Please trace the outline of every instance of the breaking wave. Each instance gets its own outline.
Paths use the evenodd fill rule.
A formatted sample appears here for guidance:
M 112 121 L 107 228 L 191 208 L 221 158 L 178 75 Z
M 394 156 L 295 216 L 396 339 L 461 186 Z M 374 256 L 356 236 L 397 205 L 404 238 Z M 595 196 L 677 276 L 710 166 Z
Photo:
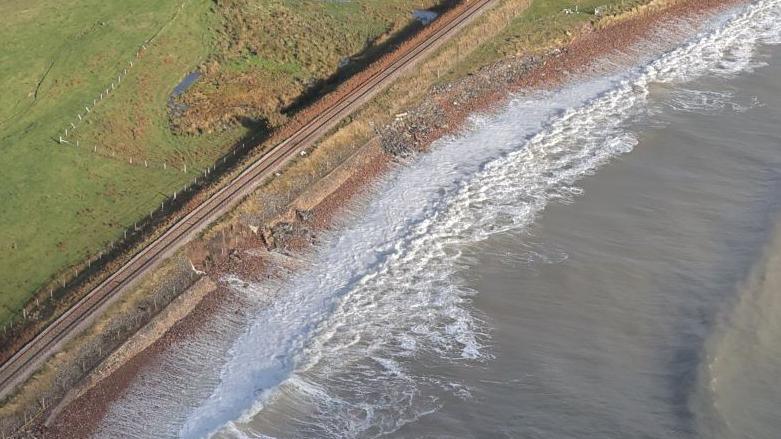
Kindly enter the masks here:
M 270 287 L 233 278 L 226 280 L 250 302 L 242 325 L 233 323 L 215 338 L 233 340 L 220 350 L 203 342 L 192 351 L 186 346 L 171 354 L 199 359 L 180 366 L 170 360 L 166 375 L 182 387 L 177 368 L 193 367 L 206 377 L 190 390 L 153 380 L 159 387 L 154 407 L 136 395 L 149 395 L 143 379 L 129 391 L 129 397 L 112 408 L 100 434 L 202 437 L 217 433 L 229 437 L 347 437 L 383 435 L 438 409 L 441 403 L 436 395 L 444 391 L 458 398 L 470 398 L 469 388 L 435 371 L 437 365 L 479 365 L 490 358 L 489 330 L 469 301 L 474 292 L 459 283 L 462 249 L 494 234 L 527 228 L 550 202 L 568 202 L 582 192 L 576 183 L 615 157 L 630 152 L 638 140 L 625 126 L 648 115 L 647 98 L 654 84 L 679 84 L 704 75 L 733 75 L 756 67 L 755 52 L 758 44 L 778 39 L 781 0 L 761 0 L 730 15 L 714 18 L 703 32 L 646 64 L 601 78 L 588 78 L 556 92 L 514 98 L 499 114 L 473 117 L 467 132 L 440 141 L 427 153 L 400 167 L 378 184 L 365 204 L 306 261 L 307 267 L 291 277 L 269 301 Z M 679 92 L 670 105 L 720 105 L 725 96 Z M 407 366 L 413 359 L 419 364 L 430 364 L 432 371 L 424 375 Z M 196 379 L 191 370 L 181 375 Z

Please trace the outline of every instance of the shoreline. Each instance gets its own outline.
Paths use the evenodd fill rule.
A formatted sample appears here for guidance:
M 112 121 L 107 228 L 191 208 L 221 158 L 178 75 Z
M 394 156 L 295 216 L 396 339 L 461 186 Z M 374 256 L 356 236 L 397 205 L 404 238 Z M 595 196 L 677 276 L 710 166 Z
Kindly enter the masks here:
M 325 183 L 298 197 L 260 238 L 249 239 L 237 245 L 238 260 L 230 256 L 213 264 L 207 271 L 212 281 L 229 272 L 256 278 L 271 276 L 272 268 L 255 259 L 242 256 L 250 250 L 270 245 L 267 236 L 271 236 L 276 247 L 289 256 L 308 252 L 315 246 L 318 233 L 333 228 L 346 206 L 359 202 L 366 190 L 395 164 L 396 158 L 390 152 L 405 153 L 404 149 L 423 151 L 433 142 L 446 135 L 457 134 L 470 115 L 479 112 L 490 112 L 505 103 L 514 92 L 550 89 L 564 84 L 571 73 L 587 67 L 600 56 L 605 56 L 645 37 L 660 23 L 666 20 L 745 3 L 744 0 L 694 0 L 663 2 L 663 9 L 644 11 L 587 32 L 563 48 L 541 57 L 526 57 L 500 61 L 468 77 L 454 81 L 451 86 L 431 91 L 431 101 L 409 112 L 413 115 L 391 124 L 379 139 L 360 148 L 345 162 L 326 176 Z M 173 325 L 155 341 L 115 369 L 108 378 L 97 383 L 65 407 L 60 416 L 53 420 L 52 428 L 42 430 L 49 437 L 85 437 L 94 432 L 111 403 L 122 395 L 141 371 L 153 366 L 169 346 L 197 333 L 199 321 L 209 316 L 223 300 L 231 300 L 231 293 L 220 286 L 215 294 L 207 294 L 193 310 Z M 290 229 L 283 237 L 276 238 L 273 227 L 281 224 Z M 395 145 L 388 140 L 398 139 L 399 133 L 408 133 L 403 144 Z

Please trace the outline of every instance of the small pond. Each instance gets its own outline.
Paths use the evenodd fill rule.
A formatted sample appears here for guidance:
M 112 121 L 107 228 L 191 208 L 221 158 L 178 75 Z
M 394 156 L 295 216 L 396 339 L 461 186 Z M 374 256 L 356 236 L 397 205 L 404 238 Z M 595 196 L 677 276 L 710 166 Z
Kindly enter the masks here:
M 413 17 L 421 23 L 421 24 L 426 25 L 433 21 L 440 15 L 436 12 L 428 10 L 413 10 Z

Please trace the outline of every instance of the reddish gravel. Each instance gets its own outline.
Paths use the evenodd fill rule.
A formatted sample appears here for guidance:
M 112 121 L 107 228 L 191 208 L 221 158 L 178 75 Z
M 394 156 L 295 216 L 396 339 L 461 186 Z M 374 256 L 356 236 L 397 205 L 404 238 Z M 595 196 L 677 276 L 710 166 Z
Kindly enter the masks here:
M 470 115 L 479 112 L 489 112 L 506 103 L 510 95 L 525 90 L 553 89 L 603 56 L 620 51 L 650 35 L 658 23 L 682 17 L 699 17 L 706 11 L 713 12 L 746 2 L 748 0 L 681 0 L 681 2 L 661 10 L 652 10 L 598 30 L 591 30 L 576 39 L 563 49 L 554 51 L 544 56 L 519 58 L 499 62 L 449 86 L 433 92 L 431 97 L 417 109 L 410 111 L 411 115 L 420 114 L 419 118 L 396 123 L 386 131 L 384 142 L 392 142 L 388 150 L 404 149 L 423 150 L 432 142 L 446 135 L 456 133 Z M 398 145 L 399 139 L 405 137 L 410 140 L 405 144 Z
M 220 306 L 222 302 L 230 298 L 230 294 L 223 287 L 215 292 L 207 295 L 199 305 L 186 317 L 178 323 L 153 344 L 120 367 L 112 374 L 65 408 L 50 427 L 41 429 L 41 433 L 47 438 L 80 439 L 88 437 L 93 434 L 101 419 L 107 412 L 111 402 L 124 394 L 140 371 L 155 366 L 155 359 L 168 348 L 193 333 L 197 333 L 197 329 L 202 321 L 211 317 Z

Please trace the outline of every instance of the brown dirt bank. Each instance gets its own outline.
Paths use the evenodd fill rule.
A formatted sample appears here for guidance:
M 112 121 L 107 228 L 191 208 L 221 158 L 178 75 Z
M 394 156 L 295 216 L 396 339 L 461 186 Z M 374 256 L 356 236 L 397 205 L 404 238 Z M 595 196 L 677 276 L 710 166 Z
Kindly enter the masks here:
M 643 8 L 633 14 L 584 33 L 561 50 L 555 50 L 542 56 L 505 59 L 453 83 L 434 88 L 424 102 L 380 129 L 376 140 L 359 149 L 345 165 L 330 172 L 314 189 L 304 193 L 272 221 L 258 224 L 246 208 L 237 210 L 237 214 L 220 225 L 199 245 L 202 251 L 188 250 L 198 268 L 207 271 L 212 279 L 218 279 L 222 273 L 234 273 L 254 279 L 279 275 L 276 259 L 263 256 L 263 251 L 294 256 L 307 252 L 316 243 L 318 232 L 333 226 L 347 205 L 360 199 L 370 185 L 393 165 L 395 156 L 417 150 L 424 150 L 430 143 L 444 135 L 457 132 L 471 113 L 492 110 L 505 102 L 511 92 L 555 87 L 599 57 L 624 48 L 628 45 L 649 35 L 655 24 L 667 19 L 691 15 L 743 2 L 745 0 L 682 0 L 654 2 L 659 7 Z M 152 367 L 166 348 L 186 337 L 197 336 L 200 321 L 210 315 L 220 301 L 234 299 L 229 290 L 222 288 L 219 293 L 210 295 L 187 317 L 180 321 L 149 347 L 137 355 L 66 408 L 51 427 L 37 430 L 48 437 L 85 437 L 92 432 L 112 401 L 121 396 L 143 368 Z M 263 249 L 260 256 L 252 252 L 259 248 Z

